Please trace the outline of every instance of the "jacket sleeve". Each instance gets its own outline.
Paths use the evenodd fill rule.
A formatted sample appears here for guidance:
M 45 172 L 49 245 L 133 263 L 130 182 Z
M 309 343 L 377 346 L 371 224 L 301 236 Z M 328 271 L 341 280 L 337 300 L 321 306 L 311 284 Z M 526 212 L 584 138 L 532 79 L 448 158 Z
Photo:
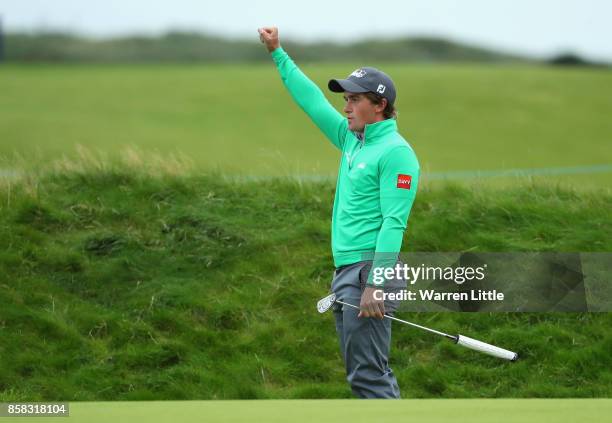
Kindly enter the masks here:
M 382 219 L 382 224 L 377 239 L 373 263 L 372 267 L 368 276 L 367 285 L 380 288 L 384 287 L 384 269 L 393 268 L 397 261 L 408 219 L 416 194 L 420 172 L 418 160 L 410 147 L 406 146 L 399 146 L 388 151 L 380 162 L 379 168 L 380 200 Z M 381 278 L 373 279 L 375 269 L 380 269 L 378 274 Z
M 346 119 L 328 102 L 323 93 L 297 66 L 285 51 L 279 47 L 271 53 L 273 59 L 277 67 L 283 82 L 294 100 L 298 105 L 311 119 L 330 141 L 333 145 L 342 151 L 348 128 L 348 124 Z

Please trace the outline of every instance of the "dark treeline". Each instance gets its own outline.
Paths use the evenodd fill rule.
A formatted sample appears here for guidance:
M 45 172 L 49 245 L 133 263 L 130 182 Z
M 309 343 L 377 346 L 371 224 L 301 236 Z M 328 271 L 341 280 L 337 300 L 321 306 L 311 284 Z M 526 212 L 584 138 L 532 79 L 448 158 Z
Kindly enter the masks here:
M 170 32 L 157 37 L 143 36 L 131 36 L 109 39 L 91 39 L 67 33 L 57 32 L 40 32 L 36 33 L 9 33 L 4 36 L 4 60 L 12 62 L 79 62 L 108 63 L 201 62 L 224 63 L 256 62 L 269 60 L 255 33 L 252 40 L 234 40 L 193 32 Z M 282 44 L 296 60 L 311 62 L 337 61 L 436 62 L 485 62 L 492 63 L 537 62 L 537 60 L 517 55 L 506 54 L 483 48 L 467 45 L 438 38 L 417 37 L 360 41 L 348 44 L 321 42 L 308 44 L 285 40 Z M 581 66 L 596 65 L 574 54 L 568 53 L 542 61 L 555 65 L 576 65 Z
M 54 32 L 29 34 L 23 33 L 13 33 L 5 35 L 5 60 L 13 62 L 212 62 L 224 63 L 265 61 L 269 60 L 262 45 L 258 42 L 256 32 L 253 41 L 231 40 L 197 33 L 173 32 L 157 37 L 132 36 L 119 38 L 99 40 L 83 38 L 75 35 Z M 368 40 L 347 44 L 326 43 L 322 42 L 307 44 L 288 41 L 283 41 L 283 46 L 297 59 L 310 62 L 354 60 L 369 61 L 428 62 L 459 61 L 486 62 L 504 62 L 527 61 L 524 57 L 502 54 L 492 51 L 435 38 L 405 38 L 376 41 Z

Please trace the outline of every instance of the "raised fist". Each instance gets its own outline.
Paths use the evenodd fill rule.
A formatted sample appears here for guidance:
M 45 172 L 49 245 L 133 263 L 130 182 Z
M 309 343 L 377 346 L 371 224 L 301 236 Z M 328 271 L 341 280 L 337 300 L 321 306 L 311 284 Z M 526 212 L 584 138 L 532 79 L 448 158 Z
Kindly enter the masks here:
M 280 46 L 278 34 L 278 27 L 264 27 L 258 29 L 258 34 L 259 32 L 261 42 L 265 44 L 268 51 L 271 52 Z

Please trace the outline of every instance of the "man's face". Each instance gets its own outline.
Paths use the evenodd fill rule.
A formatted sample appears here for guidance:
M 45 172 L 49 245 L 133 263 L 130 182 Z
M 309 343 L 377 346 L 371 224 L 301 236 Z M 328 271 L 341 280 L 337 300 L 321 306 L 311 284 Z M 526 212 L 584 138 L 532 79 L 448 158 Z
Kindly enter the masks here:
M 345 104 L 344 111 L 346 113 L 349 124 L 349 130 L 353 131 L 362 132 L 366 124 L 374 123 L 380 120 L 380 115 L 384 107 L 373 104 L 363 93 L 355 93 L 345 92 L 344 95 Z

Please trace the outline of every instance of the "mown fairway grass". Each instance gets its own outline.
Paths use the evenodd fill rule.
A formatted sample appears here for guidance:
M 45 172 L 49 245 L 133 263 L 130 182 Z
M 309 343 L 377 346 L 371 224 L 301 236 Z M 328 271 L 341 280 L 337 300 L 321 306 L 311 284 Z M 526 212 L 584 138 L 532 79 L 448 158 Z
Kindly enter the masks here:
M 332 272 L 328 233 L 334 184 L 280 180 L 234 183 L 214 174 L 174 175 L 142 157 L 139 166 L 63 166 L 65 170 L 2 183 L 0 192 L 0 400 L 68 400 L 72 401 L 293 398 L 349 398 L 331 315 L 318 315 L 315 302 L 327 293 Z M 451 333 L 461 332 L 520 352 L 521 360 L 514 364 L 455 347 L 444 339 L 395 325 L 392 362 L 405 398 L 560 397 L 609 397 L 612 393 L 612 315 L 608 313 L 403 313 L 402 317 Z M 423 189 L 418 195 L 404 242 L 404 251 L 612 251 L 612 195 L 529 185 L 503 190 L 480 190 L 451 185 L 435 190 Z
M 185 423 L 194 422 L 236 423 L 250 421 L 263 421 L 271 423 L 292 421 L 298 423 L 309 422 L 344 421 L 353 423 L 380 422 L 413 422 L 440 423 L 454 422 L 459 423 L 530 423 L 553 422 L 564 423 L 605 421 L 612 411 L 612 399 L 512 400 L 508 399 L 482 400 L 412 400 L 390 401 L 322 400 L 249 401 L 228 401 L 100 402 L 70 403 L 70 422 L 100 423 L 104 422 L 129 423 L 136 421 L 146 421 L 154 423 L 181 421 Z M 11 420 L 19 423 L 38 422 L 38 418 L 16 418 Z
M 147 151 L 158 150 L 163 153 L 181 151 L 206 170 L 219 169 L 230 174 L 285 175 L 307 174 L 334 175 L 339 156 L 291 100 L 270 60 L 269 65 L 211 66 L 170 65 L 166 66 L 2 66 L 0 73 L 0 155 L 22 154 L 33 165 L 65 154 L 74 155 L 76 143 L 114 155 L 127 144 Z M 612 72 L 606 69 L 565 69 L 530 66 L 435 65 L 404 65 L 376 63 L 395 77 L 399 92 L 400 130 L 417 151 L 423 173 L 457 170 L 489 170 L 612 164 Z M 330 76 L 346 76 L 359 63 L 332 65 L 304 65 L 304 70 L 321 87 L 325 87 Z M 600 174 L 539 178 L 590 187 L 610 187 L 612 172 Z M 329 96 L 335 106 L 341 108 L 340 95 Z M 516 185 L 516 180 L 505 178 L 502 185 Z

